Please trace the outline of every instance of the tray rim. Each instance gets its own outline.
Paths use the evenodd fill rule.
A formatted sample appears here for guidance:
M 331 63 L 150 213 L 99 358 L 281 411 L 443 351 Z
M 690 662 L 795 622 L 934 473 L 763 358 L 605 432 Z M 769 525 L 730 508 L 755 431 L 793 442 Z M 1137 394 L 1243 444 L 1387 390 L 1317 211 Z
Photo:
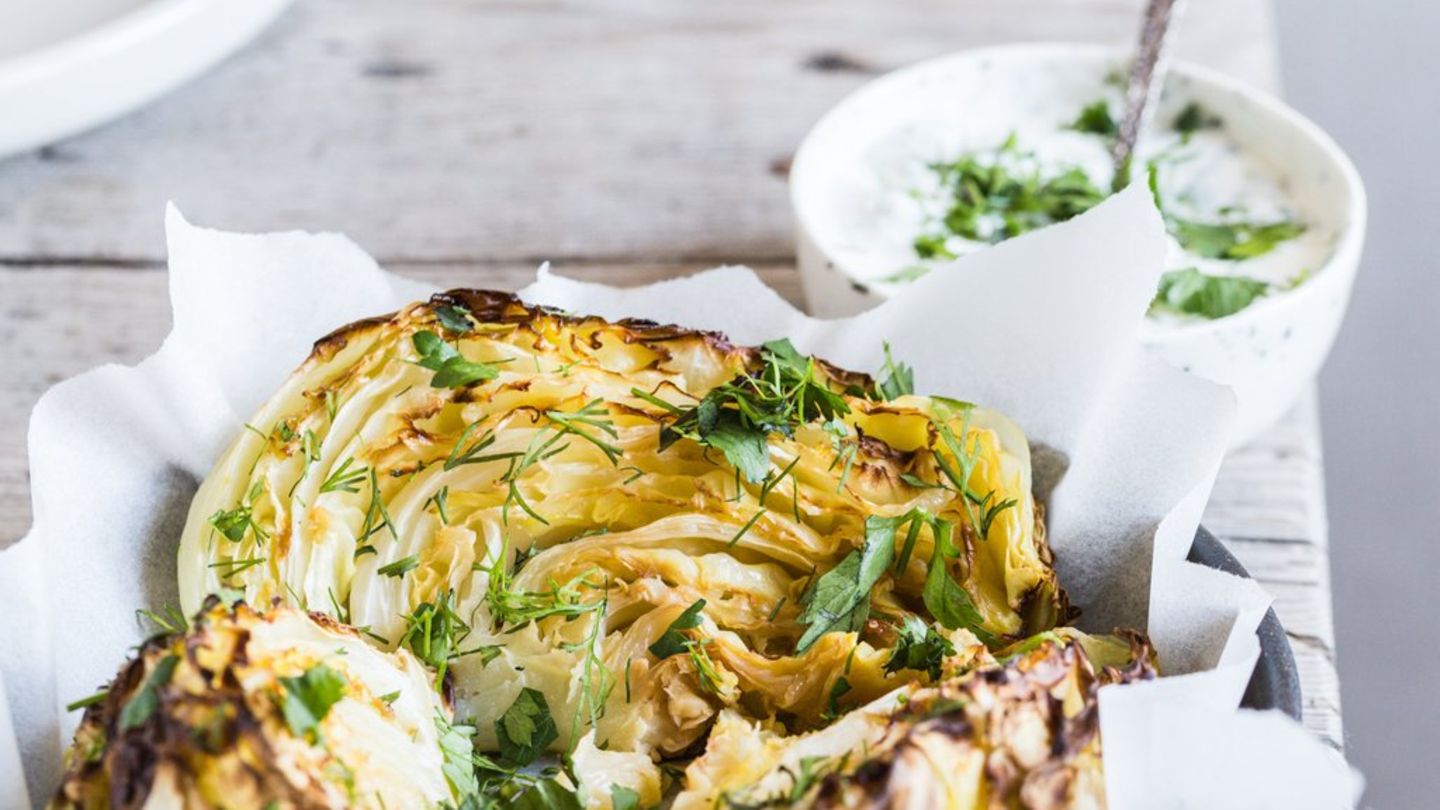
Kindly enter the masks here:
M 1272 607 L 1266 613 L 1257 630 L 1261 651 L 1241 702 L 1241 707 L 1261 710 L 1278 709 L 1297 721 L 1303 720 L 1303 697 L 1298 671 L 1289 638 Z M 1254 579 L 1229 549 L 1209 530 L 1200 524 L 1186 559 L 1214 569 L 1249 579 Z

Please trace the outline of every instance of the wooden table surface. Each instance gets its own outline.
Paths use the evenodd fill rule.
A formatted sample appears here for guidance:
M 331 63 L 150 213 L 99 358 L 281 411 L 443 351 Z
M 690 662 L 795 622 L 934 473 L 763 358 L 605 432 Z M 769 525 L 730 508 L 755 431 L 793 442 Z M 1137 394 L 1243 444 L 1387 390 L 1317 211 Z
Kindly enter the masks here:
M 1133 34 L 1142 0 L 731 0 L 722 4 L 683 0 L 302 0 L 253 46 L 157 104 L 103 129 L 0 163 L 0 363 L 12 383 L 0 390 L 0 546 L 19 538 L 30 525 L 24 429 L 32 403 L 52 383 L 99 363 L 136 361 L 155 349 L 170 326 L 164 274 L 162 205 L 173 198 L 193 221 L 234 230 L 317 229 L 346 231 L 393 270 L 442 284 L 517 288 L 546 259 L 568 274 L 616 283 L 640 283 L 721 263 L 749 263 L 789 299 L 798 300 L 785 183 L 789 155 L 810 124 L 840 97 L 875 74 L 951 50 L 1010 41 L 1079 40 L 1125 44 Z M 1273 594 L 1301 669 L 1307 726 L 1338 748 L 1342 732 L 1334 661 L 1320 442 L 1312 394 L 1281 423 L 1226 461 L 1205 520 Z M 1182 56 L 1273 89 L 1278 75 L 1269 2 L 1212 0 L 1190 5 L 1178 49 Z

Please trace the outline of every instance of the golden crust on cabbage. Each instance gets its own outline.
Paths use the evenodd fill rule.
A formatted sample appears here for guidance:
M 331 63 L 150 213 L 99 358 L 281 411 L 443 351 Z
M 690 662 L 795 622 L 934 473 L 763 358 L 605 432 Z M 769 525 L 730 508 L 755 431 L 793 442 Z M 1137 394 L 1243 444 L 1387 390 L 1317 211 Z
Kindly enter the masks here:
M 281 601 L 342 616 L 388 647 L 407 646 L 453 682 L 458 715 L 474 721 L 481 750 L 503 748 L 496 722 L 533 690 L 558 727 L 551 750 L 571 750 L 588 731 L 606 752 L 634 752 L 657 759 L 695 750 L 723 710 L 778 722 L 791 731 L 816 728 L 907 683 L 930 681 L 961 669 L 977 638 L 995 647 L 1063 623 L 1071 612 L 1053 571 L 1040 511 L 1031 494 L 1028 446 L 1021 431 L 1004 416 L 962 402 L 915 395 L 797 353 L 785 342 L 742 348 L 715 334 L 637 321 L 610 322 L 528 306 L 506 294 L 459 289 L 332 333 L 248 424 L 203 483 L 194 501 L 179 551 L 180 595 L 187 610 L 220 588 L 238 588 L 253 602 Z
M 1067 632 L 1049 633 L 992 657 L 985 653 L 972 671 L 934 686 L 902 690 L 853 711 L 825 730 L 787 737 L 728 710 L 718 721 L 706 752 L 687 766 L 684 791 L 675 798 L 674 810 L 709 808 L 909 808 L 915 810 L 998 808 L 1102 810 L 1106 806 L 1097 699 L 1100 686 L 1155 677 L 1154 652 L 1138 633 L 1100 639 Z
M 325 616 L 281 607 L 260 615 L 242 603 L 230 609 L 212 598 L 187 630 L 149 639 L 87 710 L 65 759 L 65 776 L 49 807 L 83 810 L 128 807 L 167 808 L 430 808 L 456 800 L 474 777 L 469 774 L 470 743 L 464 729 L 452 726 L 429 673 L 408 651 L 378 652 L 355 631 Z M 465 768 L 454 770 L 446 751 Z

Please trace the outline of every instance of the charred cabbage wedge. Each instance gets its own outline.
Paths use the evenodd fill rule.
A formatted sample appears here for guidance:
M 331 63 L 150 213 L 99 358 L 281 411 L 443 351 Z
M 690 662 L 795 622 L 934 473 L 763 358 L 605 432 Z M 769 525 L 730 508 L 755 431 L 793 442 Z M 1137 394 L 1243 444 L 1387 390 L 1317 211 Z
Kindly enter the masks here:
M 54 810 L 97 810 L 114 807 L 254 809 L 277 807 L 427 809 L 457 801 L 473 789 L 469 729 L 456 725 L 431 684 L 431 674 L 408 652 L 385 653 L 326 616 L 279 607 L 261 616 L 242 603 L 231 609 L 212 598 L 188 628 L 149 639 L 103 692 L 93 697 L 65 759 L 66 776 L 49 806 Z
M 900 690 L 852 712 L 825 730 L 788 737 L 727 709 L 717 722 L 705 753 L 687 767 L 684 792 L 675 798 L 674 810 L 771 808 L 886 808 L 894 810 L 957 810 L 975 808 L 1077 809 L 1100 810 L 1106 806 L 1099 734 L 1097 694 L 1100 686 L 1155 677 L 1154 653 L 1137 633 L 1102 639 L 1066 631 L 1045 634 L 992 657 L 984 653 L 968 673 L 929 687 Z
M 187 610 L 220 589 L 238 589 L 254 604 L 275 600 L 332 614 L 388 648 L 404 647 L 436 670 L 436 686 L 453 687 L 458 715 L 476 727 L 476 745 L 506 767 L 523 765 L 544 750 L 570 753 L 587 798 L 636 795 L 645 807 L 660 797 L 658 760 L 698 750 L 720 713 L 776 722 L 792 733 L 813 730 L 910 682 L 927 683 L 963 669 L 979 642 L 994 649 L 1065 622 L 1071 610 L 1056 580 L 1031 486 L 1027 440 L 1006 417 L 969 404 L 911 393 L 908 368 L 891 361 L 879 382 L 801 355 L 786 340 L 755 347 L 732 346 L 723 336 L 637 321 L 610 322 L 527 306 L 508 294 L 459 290 L 332 333 L 252 420 L 205 480 L 194 501 L 179 553 L 180 593 Z

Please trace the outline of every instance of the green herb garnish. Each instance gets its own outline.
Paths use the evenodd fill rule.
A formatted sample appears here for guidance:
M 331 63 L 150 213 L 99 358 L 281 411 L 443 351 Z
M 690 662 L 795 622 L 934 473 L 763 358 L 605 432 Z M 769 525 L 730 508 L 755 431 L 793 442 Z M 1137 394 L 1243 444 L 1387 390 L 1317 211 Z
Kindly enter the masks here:
M 1213 276 L 1202 273 L 1193 267 L 1164 273 L 1152 307 L 1212 319 L 1228 316 L 1244 309 L 1269 290 L 1270 285 L 1262 281 L 1236 276 Z
M 545 697 L 540 691 L 527 687 L 522 689 L 512 704 L 495 723 L 495 730 L 499 745 L 500 754 L 504 761 L 516 766 L 528 765 L 541 755 L 558 737 L 558 730 Z
M 882 399 L 888 401 L 906 395 L 915 394 L 913 369 L 908 365 L 902 362 L 896 362 L 891 353 L 890 346 L 887 341 L 883 346 L 885 360 L 882 369 L 884 376 L 877 386 L 877 392 Z
M 1044 174 L 1030 157 L 1019 154 L 1013 136 L 991 153 L 970 153 L 951 162 L 930 164 L 945 192 L 949 207 L 939 223 L 940 231 L 921 234 L 913 243 L 918 257 L 925 258 L 952 258 L 954 253 L 944 247 L 950 237 L 992 244 L 1074 217 L 1099 203 L 1107 196 L 1080 167 L 1070 167 L 1053 174 Z
M 1098 99 L 1084 107 L 1079 115 L 1069 128 L 1079 132 L 1108 137 L 1114 136 L 1118 131 L 1118 126 L 1111 114 L 1108 102 L 1103 99 Z
M 434 307 L 434 311 L 439 322 L 445 329 L 460 334 L 465 334 L 473 331 L 473 326 L 470 320 L 471 312 L 465 307 L 458 304 L 442 305 Z
M 460 643 L 469 635 L 470 629 L 455 610 L 455 597 L 454 592 L 446 589 L 435 602 L 424 602 L 417 606 L 406 618 L 406 628 L 398 643 L 402 647 L 407 647 L 423 662 L 437 670 L 436 685 L 442 684 L 450 661 L 456 657 Z
M 1306 231 L 1306 225 L 1292 221 L 1279 221 L 1271 223 L 1238 222 L 1228 223 L 1204 223 L 1167 215 L 1166 220 L 1171 233 L 1186 251 L 1205 258 L 1240 261 L 1270 253 L 1279 243 L 1298 237 Z
M 743 373 L 727 383 L 713 389 L 694 407 L 681 412 L 661 431 L 660 446 L 662 451 L 683 437 L 720 451 L 731 465 L 751 483 L 759 483 L 770 474 L 770 464 L 767 438 L 771 432 L 790 437 L 798 426 L 817 420 L 831 420 L 850 411 L 841 394 L 833 392 L 818 373 L 816 360 L 801 355 L 787 339 L 764 343 L 761 349 L 761 368 L 754 374 Z
M 827 706 L 823 714 L 826 719 L 832 720 L 842 714 L 839 704 L 840 699 L 854 688 L 843 674 L 833 684 L 827 699 Z
M 949 574 L 947 562 L 959 558 L 959 548 L 954 544 L 952 527 L 947 522 L 936 519 L 935 524 L 935 544 L 929 564 L 922 592 L 922 599 L 927 609 L 938 622 L 948 629 L 965 628 L 972 632 L 980 641 L 988 646 L 993 645 L 998 639 L 984 627 L 984 617 L 975 606 L 968 592 Z
M 452 723 L 437 709 L 435 719 L 435 723 L 439 736 L 438 742 L 443 756 L 442 772 L 456 795 L 464 797 L 477 794 L 480 788 L 475 770 L 472 738 L 475 730 L 473 726 Z
M 707 650 L 707 645 L 712 642 L 708 639 L 691 640 L 686 639 L 684 647 L 696 672 L 698 683 L 702 689 L 716 695 L 721 693 L 720 685 L 721 680 L 719 671 Z
M 180 660 L 176 654 L 169 654 L 160 659 L 139 690 L 130 698 L 122 709 L 118 719 L 119 730 L 123 732 L 136 728 L 144 724 L 160 705 L 159 689 L 169 683 Z
M 369 469 L 362 467 L 351 469 L 353 458 L 346 458 L 321 486 L 320 493 L 327 493 L 333 491 L 341 491 L 349 493 L 358 492 L 359 484 L 367 479 Z
M 437 388 L 456 388 L 495 378 L 498 374 L 498 368 L 493 364 L 471 361 L 462 356 L 456 348 L 447 343 L 433 332 L 426 330 L 415 333 L 412 338 L 412 342 L 420 357 L 417 364 L 435 372 L 430 382 L 431 386 Z
M 887 534 L 870 530 L 872 518 L 867 521 L 866 537 L 861 548 L 850 552 L 838 565 L 814 581 L 801 598 L 804 609 L 799 618 L 800 623 L 807 626 L 796 646 L 796 654 L 802 653 L 826 633 L 855 631 L 862 627 L 869 613 L 871 591 L 893 561 L 895 553 L 893 529 Z
M 941 678 L 943 659 L 956 653 L 956 649 L 950 641 L 917 616 L 906 614 L 897 630 L 897 642 L 885 667 L 885 672 L 892 673 L 907 669 L 926 672 L 934 682 Z
M 99 704 L 107 698 L 109 693 L 108 689 L 102 689 L 91 695 L 81 698 L 66 705 L 66 712 L 72 712 L 84 708 Z
M 1202 129 L 1215 128 L 1222 126 L 1223 122 L 1219 117 L 1207 111 L 1196 102 L 1192 101 L 1185 106 L 1173 120 L 1171 127 L 1185 138 Z
M 399 577 L 419 566 L 419 559 L 417 555 L 410 555 L 390 563 L 377 568 L 376 572 L 381 575 L 391 577 Z
M 601 434 L 616 437 L 618 433 L 602 401 L 596 398 L 574 413 L 555 410 L 546 411 L 545 415 L 550 424 L 536 433 L 524 453 L 508 454 L 509 467 L 499 480 L 508 486 L 507 495 L 502 507 L 502 521 L 508 523 L 509 508 L 514 504 L 540 523 L 548 525 L 548 521 L 531 507 L 519 488 L 519 479 L 532 467 L 567 449 L 570 444 L 561 442 L 569 436 L 576 436 L 599 448 L 613 465 L 617 466 L 622 455 L 621 449 L 602 438 Z
M 313 743 L 319 739 L 319 726 L 333 705 L 343 698 L 347 680 L 342 673 L 324 664 L 316 664 L 297 677 L 283 677 L 279 679 L 284 691 L 281 709 L 287 724 L 294 735 Z
M 253 511 L 252 506 L 242 504 L 230 510 L 220 510 L 209 517 L 207 522 L 224 537 L 233 543 L 237 543 L 242 540 L 247 531 L 253 531 L 258 539 L 264 539 L 266 534 L 253 519 Z
M 688 639 L 682 631 L 697 628 L 700 624 L 700 615 L 706 604 L 705 599 L 698 599 L 683 611 L 648 649 L 651 654 L 661 660 L 684 652 Z
M 266 562 L 266 557 L 255 557 L 251 558 L 224 560 L 209 564 L 207 567 L 218 570 L 221 580 L 227 580 L 244 571 Z
M 611 792 L 612 810 L 641 810 L 640 799 L 640 794 L 631 788 L 618 784 L 611 784 Z

